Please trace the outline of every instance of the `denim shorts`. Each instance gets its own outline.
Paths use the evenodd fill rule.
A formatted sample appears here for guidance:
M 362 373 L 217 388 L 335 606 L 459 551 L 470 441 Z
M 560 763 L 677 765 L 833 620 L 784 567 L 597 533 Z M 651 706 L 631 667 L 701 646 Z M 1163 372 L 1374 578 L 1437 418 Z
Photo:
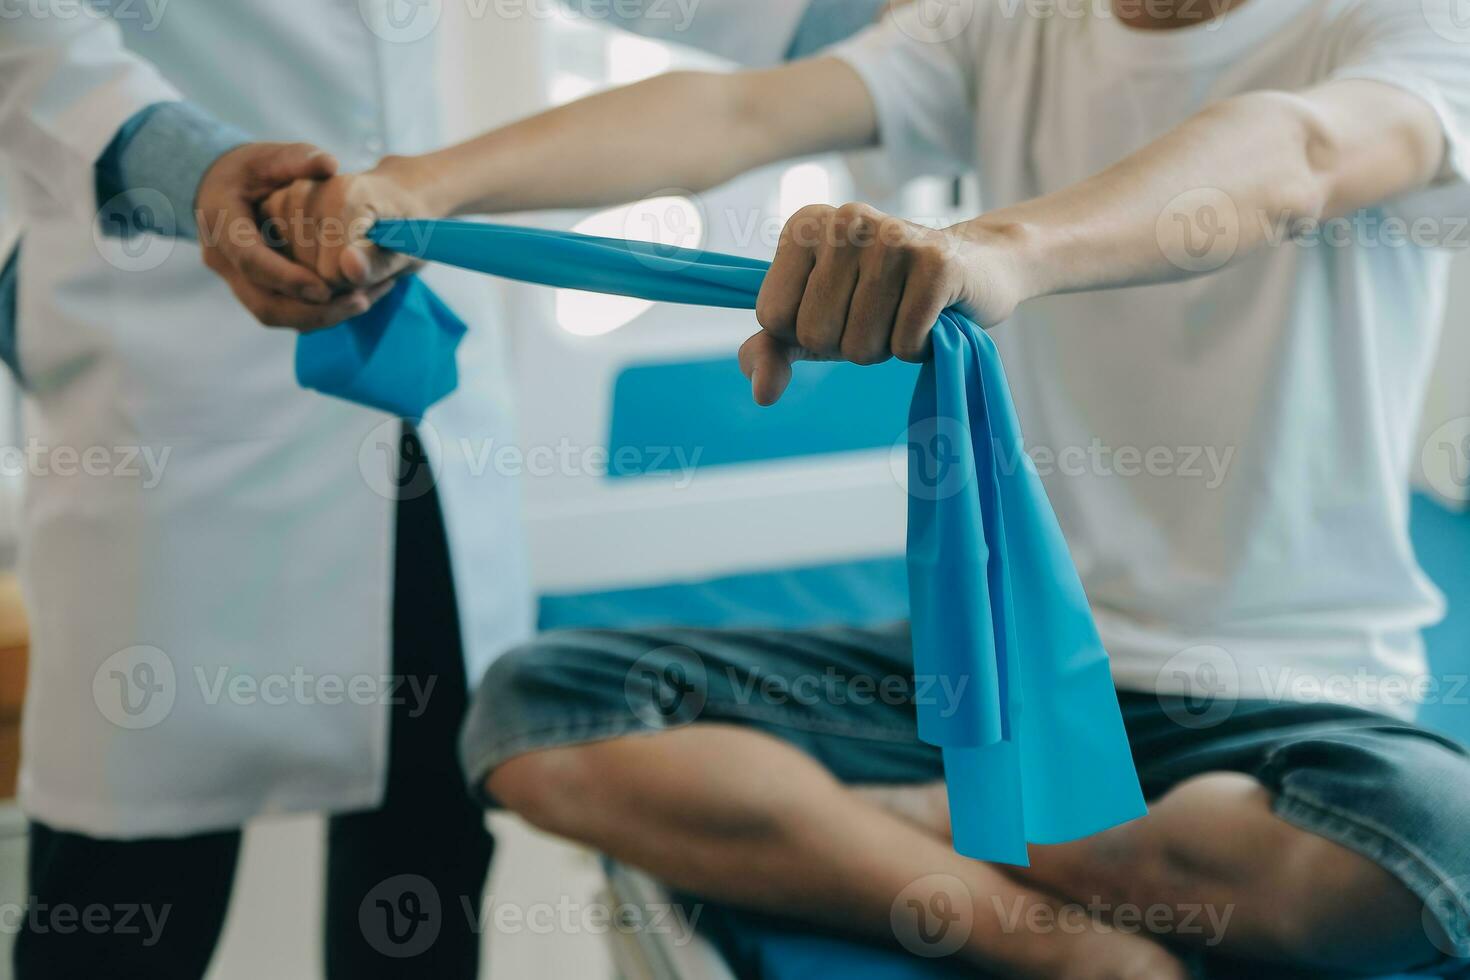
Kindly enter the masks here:
M 548 633 L 496 661 L 483 680 L 462 736 L 462 757 L 473 791 L 484 799 L 484 779 L 499 763 L 531 750 L 571 745 L 707 722 L 750 726 L 801 748 L 848 784 L 939 781 L 943 774 L 940 750 L 917 739 L 915 704 L 955 696 L 941 684 L 914 682 L 907 624 L 875 629 L 570 631 Z M 1452 740 L 1400 720 L 1346 705 L 1245 700 L 1198 703 L 1175 697 L 1119 692 L 1123 716 L 1145 796 L 1152 800 L 1194 775 L 1223 771 L 1251 774 L 1273 793 L 1275 813 L 1290 823 L 1362 854 L 1391 873 L 1425 903 L 1427 920 L 1437 921 L 1442 976 L 1470 976 L 1470 752 Z

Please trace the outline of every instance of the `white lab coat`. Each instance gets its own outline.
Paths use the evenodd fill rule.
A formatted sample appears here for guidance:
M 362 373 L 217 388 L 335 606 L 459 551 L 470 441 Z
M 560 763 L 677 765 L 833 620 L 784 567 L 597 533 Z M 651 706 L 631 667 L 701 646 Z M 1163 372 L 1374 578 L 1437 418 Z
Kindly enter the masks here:
M 118 5 L 118 16 L 23 16 L 0 21 L 0 154 L 9 172 L 4 225 L 25 229 L 20 271 L 19 355 L 28 386 L 28 484 L 21 533 L 21 568 L 32 617 L 32 672 L 25 720 L 21 799 L 29 815 L 59 829 L 116 837 L 179 835 L 233 827 L 263 813 L 373 807 L 384 789 L 389 697 L 405 693 L 380 681 L 389 671 L 393 513 L 381 442 L 396 433 L 396 421 L 298 388 L 292 379 L 293 334 L 259 327 L 201 262 L 194 243 L 154 238 L 124 242 L 95 235 L 94 163 L 122 123 L 147 104 L 184 97 L 264 140 L 309 140 L 339 155 L 346 171 L 368 167 L 385 152 L 415 153 L 436 146 L 434 30 L 421 37 L 395 0 L 259 0 Z M 434 284 L 471 324 L 460 392 L 430 414 L 427 438 L 437 455 L 471 681 L 502 650 L 530 632 L 531 612 L 515 481 L 496 472 L 491 452 L 509 437 L 491 288 L 437 272 Z M 720 0 L 703 6 L 682 39 L 749 62 L 778 59 L 804 5 L 780 0 Z
M 356 0 L 253 0 L 247 3 L 174 2 L 154 24 L 140 2 L 134 19 L 82 15 L 0 21 L 0 146 L 9 165 L 9 208 L 24 227 L 20 272 L 19 353 L 29 390 L 26 430 L 32 452 L 21 533 L 21 568 L 32 617 L 32 672 L 25 719 L 21 798 L 28 814 L 54 827 L 101 836 L 175 835 L 234 827 L 263 812 L 368 808 L 379 801 L 385 779 L 390 621 L 394 502 L 385 475 L 395 420 L 297 388 L 293 373 L 294 334 L 261 328 L 202 264 L 195 243 L 154 238 L 123 242 L 94 236 L 94 162 L 123 122 L 147 104 L 183 96 L 262 139 L 311 140 L 340 155 L 345 169 L 363 168 L 386 152 L 417 152 L 436 146 L 434 35 L 412 44 L 373 31 Z M 485 281 L 442 275 L 433 282 L 473 327 L 462 361 L 463 389 L 429 417 L 443 463 L 440 478 L 471 678 L 500 650 L 529 634 L 532 613 L 514 480 L 474 460 L 479 446 L 509 440 L 492 293 Z

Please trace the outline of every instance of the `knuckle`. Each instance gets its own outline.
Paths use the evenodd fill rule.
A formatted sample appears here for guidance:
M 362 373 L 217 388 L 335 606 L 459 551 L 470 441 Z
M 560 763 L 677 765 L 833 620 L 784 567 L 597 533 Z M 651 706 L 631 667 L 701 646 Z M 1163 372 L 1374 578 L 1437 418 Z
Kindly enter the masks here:
M 893 355 L 901 360 L 912 363 L 922 361 L 924 356 L 924 346 L 922 340 L 905 334 L 904 336 L 895 336 L 891 345 Z
M 933 323 L 919 323 L 918 317 L 924 315 L 912 313 L 895 323 L 893 332 L 888 342 L 893 354 L 903 360 L 908 361 L 922 360 L 926 353 L 928 335 Z
M 836 211 L 834 207 L 824 204 L 810 204 L 800 208 L 794 213 L 792 220 L 800 218 L 809 220 L 814 219 L 824 220 Z
M 251 306 L 251 312 L 260 323 L 268 327 L 278 328 L 286 326 L 286 322 L 279 309 L 271 304 L 258 304 Z
M 264 264 L 260 256 L 254 252 L 246 250 L 238 256 L 238 266 L 241 272 L 253 281 L 259 281 L 264 278 Z
M 942 268 L 945 262 L 945 257 L 940 246 L 928 239 L 916 238 L 911 238 L 904 247 L 913 268 L 917 273 L 932 274 Z
M 917 239 L 915 226 L 903 219 L 885 215 L 880 218 L 878 236 L 880 241 L 896 255 L 903 255 Z
M 855 364 L 866 366 L 876 365 L 885 361 L 891 356 L 885 346 L 881 343 L 875 343 L 866 337 L 862 337 L 854 342 L 845 338 L 842 347 L 842 354 L 845 359 Z
M 839 207 L 832 223 L 835 233 L 831 244 L 837 247 L 854 247 L 861 248 L 875 244 L 879 240 L 876 233 L 882 227 L 876 211 L 863 203 L 852 202 Z
M 779 336 L 790 336 L 795 329 L 796 323 L 796 311 L 789 304 L 775 299 L 763 292 L 757 300 L 756 311 L 756 319 L 761 327 Z
M 793 214 L 783 229 L 782 245 L 811 249 L 820 245 L 824 239 L 824 230 L 827 226 L 835 209 L 828 205 L 817 204 L 803 207 Z
M 811 317 L 804 320 L 799 319 L 796 330 L 797 341 L 803 347 L 812 352 L 824 355 L 831 355 L 839 353 L 840 338 L 824 328 Z

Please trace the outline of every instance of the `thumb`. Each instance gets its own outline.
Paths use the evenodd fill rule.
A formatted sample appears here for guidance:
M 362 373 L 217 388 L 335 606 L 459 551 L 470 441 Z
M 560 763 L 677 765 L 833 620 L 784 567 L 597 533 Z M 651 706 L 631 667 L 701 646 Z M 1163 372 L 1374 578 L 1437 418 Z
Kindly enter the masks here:
M 417 268 L 423 264 L 412 257 L 385 250 L 369 244 L 362 244 L 344 249 L 341 261 L 341 274 L 343 279 L 359 288 L 369 287 L 396 277 Z
M 739 352 L 739 362 L 742 373 L 751 381 L 753 398 L 759 405 L 768 406 L 775 404 L 785 392 L 791 380 L 793 362 L 812 357 L 804 348 L 787 342 L 763 330 L 744 342 Z
M 262 197 L 280 187 L 288 185 L 297 180 L 323 180 L 336 175 L 339 162 L 330 154 L 310 144 L 297 143 L 276 145 L 253 160 L 249 170 L 253 194 Z

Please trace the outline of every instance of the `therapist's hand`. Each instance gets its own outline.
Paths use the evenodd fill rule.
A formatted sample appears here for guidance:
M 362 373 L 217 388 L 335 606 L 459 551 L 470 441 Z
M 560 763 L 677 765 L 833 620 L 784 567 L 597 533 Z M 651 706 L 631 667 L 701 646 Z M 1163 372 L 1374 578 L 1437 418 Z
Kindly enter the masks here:
M 407 217 L 432 219 L 441 213 L 423 190 L 425 171 L 415 157 L 387 157 L 372 170 L 359 174 L 334 176 L 321 180 L 301 180 L 271 196 L 262 208 L 271 242 L 335 288 L 377 290 L 421 264 L 412 258 L 378 248 L 367 237 L 367 232 L 379 218 Z
M 259 207 L 272 193 L 301 179 L 330 178 L 337 170 L 336 159 L 308 144 L 255 143 L 242 146 L 223 154 L 204 175 L 196 194 L 196 216 L 204 263 L 227 282 L 241 304 L 265 325 L 309 329 L 330 326 L 366 311 L 374 296 L 360 290 L 337 292 L 315 272 L 274 251 L 261 236 Z
M 1002 226 L 987 230 L 975 222 L 945 230 L 932 229 L 888 215 L 860 203 L 837 208 L 821 205 L 807 207 L 792 217 L 783 230 L 775 258 L 759 295 L 755 314 L 763 330 L 742 345 L 739 361 L 757 402 L 767 406 L 777 401 L 790 382 L 793 362 L 800 360 L 845 360 L 866 366 L 894 357 L 920 362 L 929 356 L 931 331 L 941 311 L 954 306 L 987 328 L 1007 319 L 1028 293 L 1020 272 L 1024 267 L 1015 231 Z

